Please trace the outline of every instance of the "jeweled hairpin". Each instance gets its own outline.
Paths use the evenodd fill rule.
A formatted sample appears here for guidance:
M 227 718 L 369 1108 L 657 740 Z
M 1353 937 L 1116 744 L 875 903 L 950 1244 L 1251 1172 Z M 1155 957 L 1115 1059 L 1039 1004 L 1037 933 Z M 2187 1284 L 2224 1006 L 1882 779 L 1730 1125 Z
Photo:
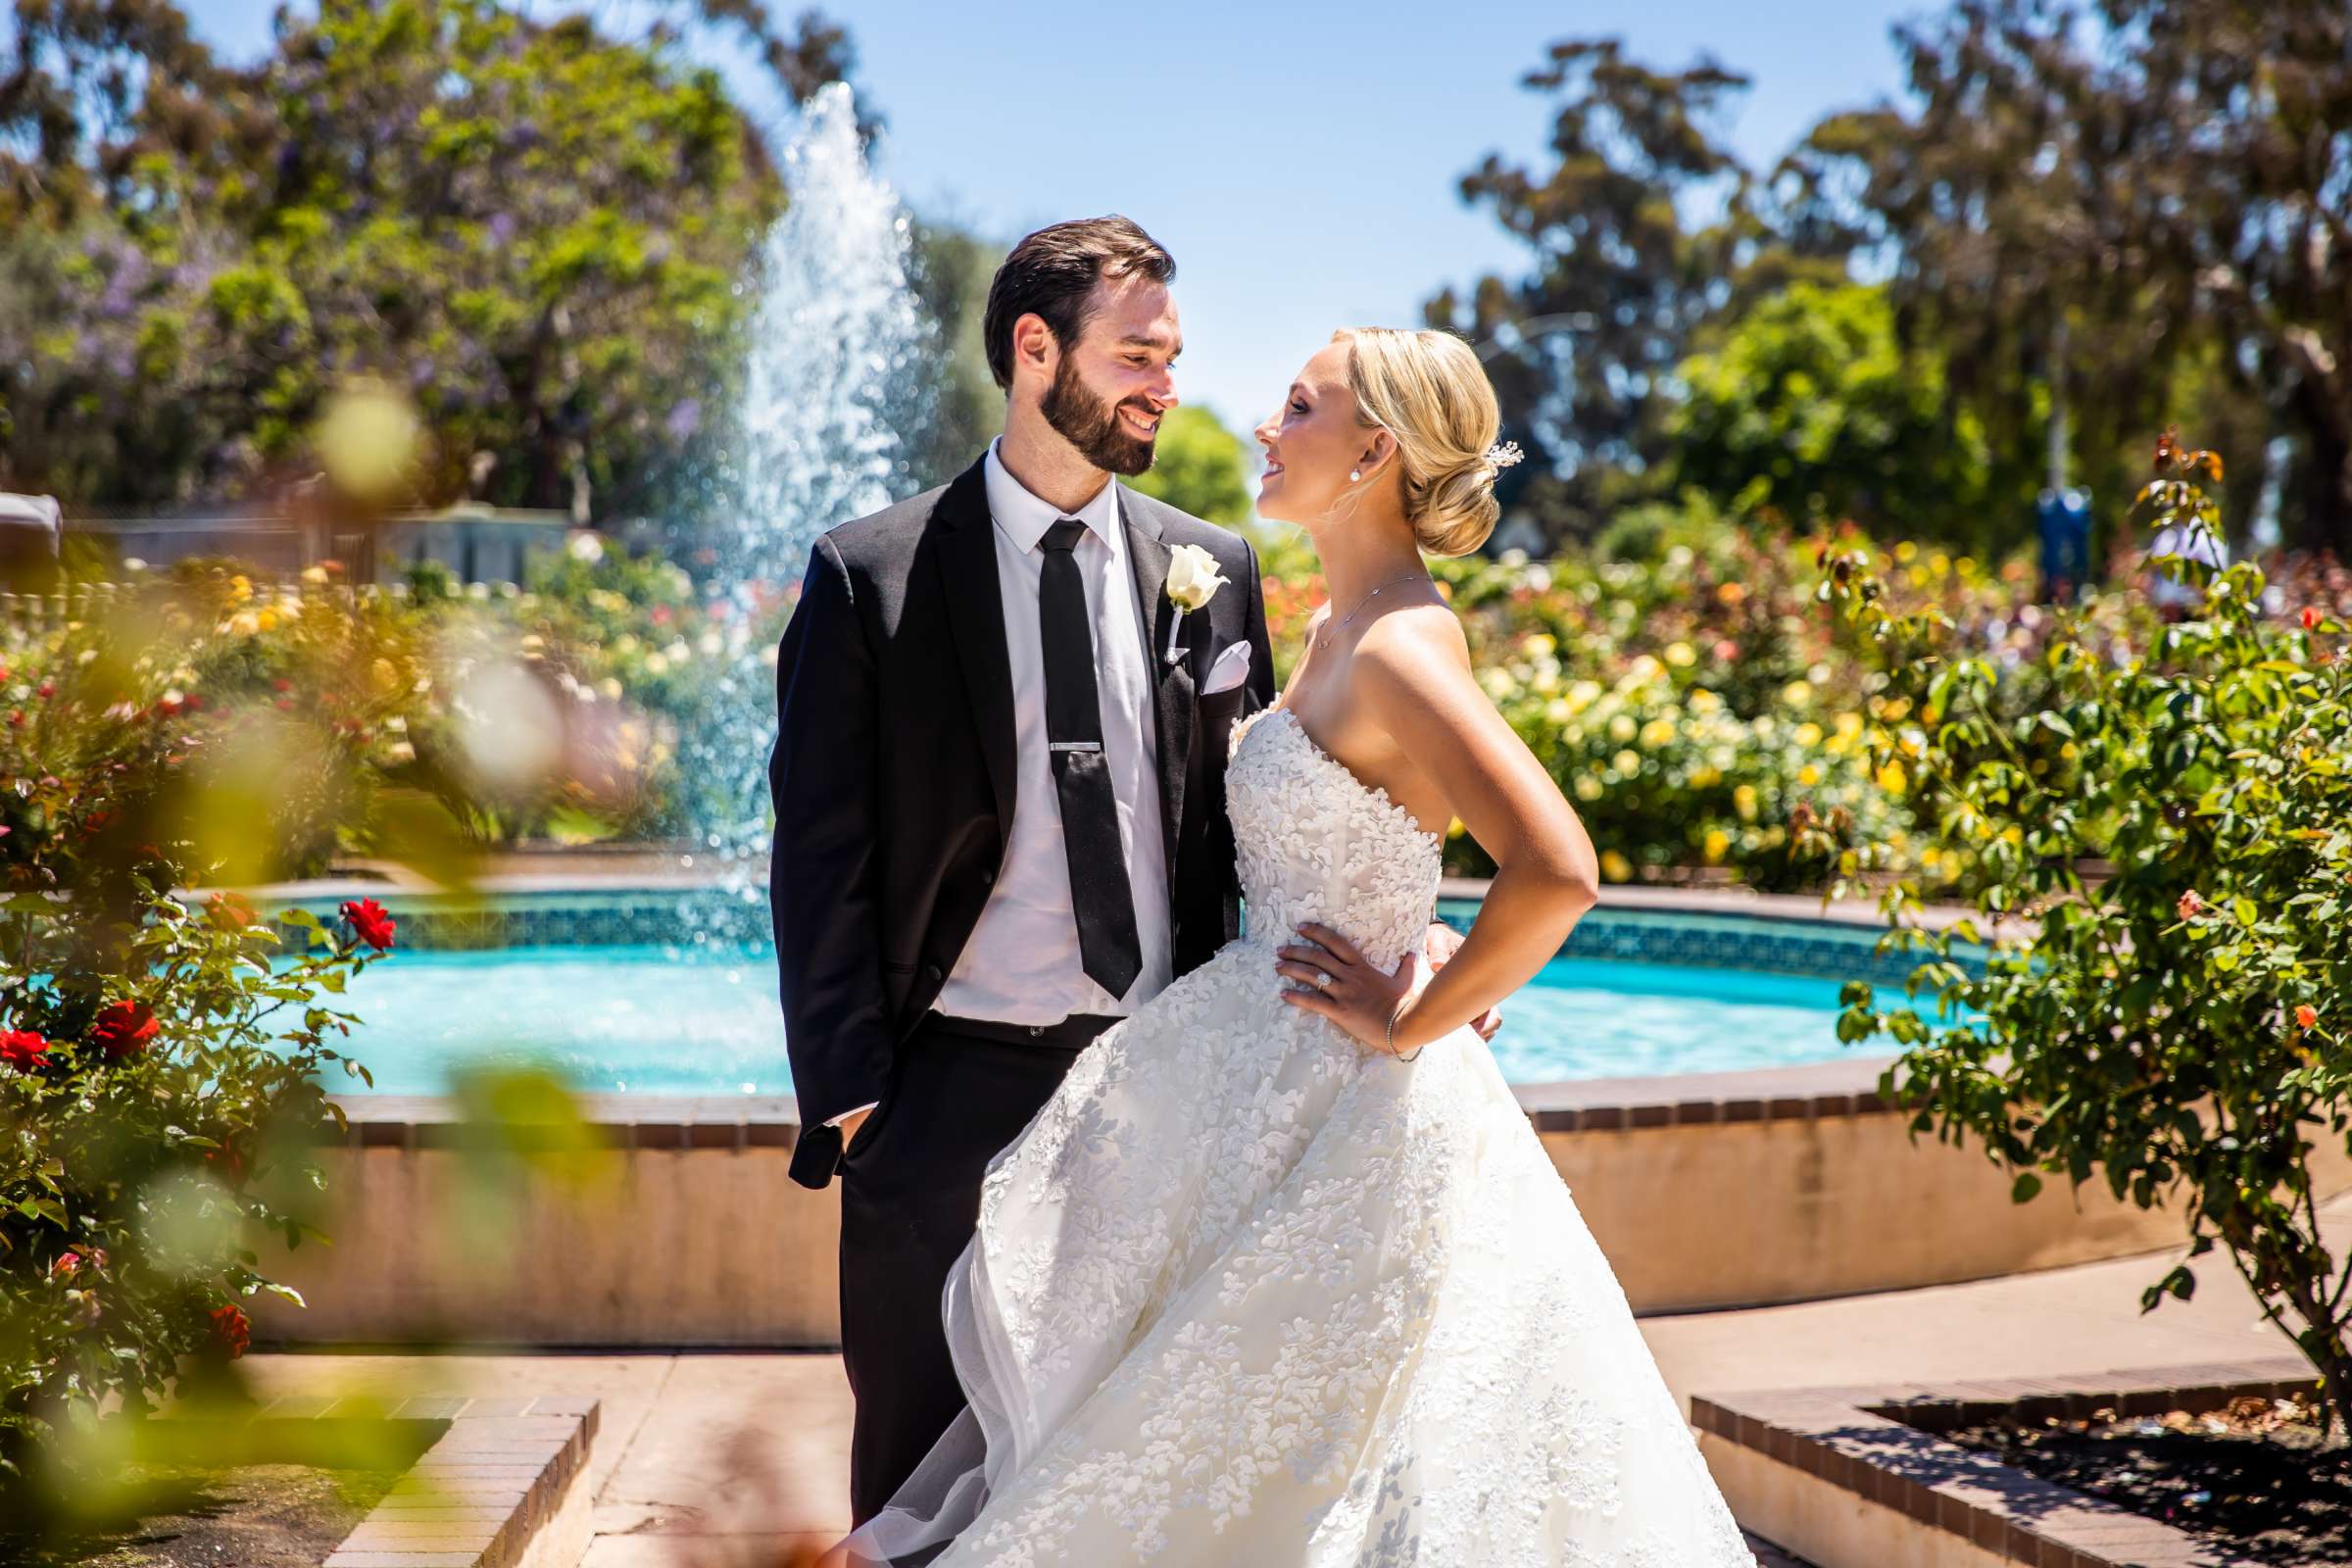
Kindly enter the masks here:
M 1498 470 L 1515 466 L 1524 460 L 1524 455 L 1516 441 L 1505 441 L 1490 448 L 1484 456 L 1488 464 Z

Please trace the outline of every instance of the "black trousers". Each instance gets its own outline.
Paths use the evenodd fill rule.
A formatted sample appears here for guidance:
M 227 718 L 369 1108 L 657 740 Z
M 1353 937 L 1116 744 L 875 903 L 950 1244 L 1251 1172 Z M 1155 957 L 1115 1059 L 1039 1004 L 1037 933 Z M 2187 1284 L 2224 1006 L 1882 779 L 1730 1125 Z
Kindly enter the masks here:
M 889 1091 L 844 1152 L 842 1168 L 841 1330 L 845 1364 L 855 1399 L 851 1485 L 853 1517 L 860 1525 L 880 1511 L 964 1406 L 946 1342 L 940 1302 L 948 1274 L 971 1238 L 978 1214 L 981 1180 L 990 1159 L 1022 1131 L 1058 1086 L 1079 1051 L 1114 1019 L 1073 1019 L 1039 1038 L 1016 1026 L 969 1023 L 933 1013 L 902 1049 Z

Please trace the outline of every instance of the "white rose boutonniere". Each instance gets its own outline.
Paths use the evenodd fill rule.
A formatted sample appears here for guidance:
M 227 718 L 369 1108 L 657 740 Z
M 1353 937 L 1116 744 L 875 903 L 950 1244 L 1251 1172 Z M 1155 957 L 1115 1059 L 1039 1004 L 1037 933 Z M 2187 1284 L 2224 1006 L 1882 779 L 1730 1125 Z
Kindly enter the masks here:
M 1176 607 L 1177 612 L 1171 623 L 1167 647 L 1163 654 L 1164 662 L 1173 664 L 1183 657 L 1175 642 L 1185 613 L 1204 607 L 1226 582 L 1213 556 L 1204 547 L 1184 544 L 1173 549 L 1165 589 L 1167 597 Z

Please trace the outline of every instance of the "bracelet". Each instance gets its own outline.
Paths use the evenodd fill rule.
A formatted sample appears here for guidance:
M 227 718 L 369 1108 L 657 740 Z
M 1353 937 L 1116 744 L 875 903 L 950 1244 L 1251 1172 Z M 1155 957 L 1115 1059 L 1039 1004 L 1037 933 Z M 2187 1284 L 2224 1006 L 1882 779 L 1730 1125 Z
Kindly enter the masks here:
M 1389 1054 L 1401 1062 L 1410 1063 L 1416 1059 L 1426 1046 L 1415 1048 L 1410 1055 L 1401 1055 L 1396 1053 L 1394 1042 L 1394 1035 L 1396 1024 L 1403 1009 L 1404 1003 L 1401 999 L 1388 1020 L 1386 1032 L 1386 1044 Z

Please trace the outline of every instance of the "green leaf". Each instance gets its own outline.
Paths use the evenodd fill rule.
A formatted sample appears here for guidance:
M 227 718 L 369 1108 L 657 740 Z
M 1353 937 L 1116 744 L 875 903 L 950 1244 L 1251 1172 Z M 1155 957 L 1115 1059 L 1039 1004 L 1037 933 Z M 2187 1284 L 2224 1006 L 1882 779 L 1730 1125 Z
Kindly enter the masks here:
M 2013 1203 L 2022 1203 L 2030 1200 L 2041 1191 L 2043 1185 L 2040 1177 L 2033 1172 L 2020 1173 L 2013 1184 L 2011 1196 Z

